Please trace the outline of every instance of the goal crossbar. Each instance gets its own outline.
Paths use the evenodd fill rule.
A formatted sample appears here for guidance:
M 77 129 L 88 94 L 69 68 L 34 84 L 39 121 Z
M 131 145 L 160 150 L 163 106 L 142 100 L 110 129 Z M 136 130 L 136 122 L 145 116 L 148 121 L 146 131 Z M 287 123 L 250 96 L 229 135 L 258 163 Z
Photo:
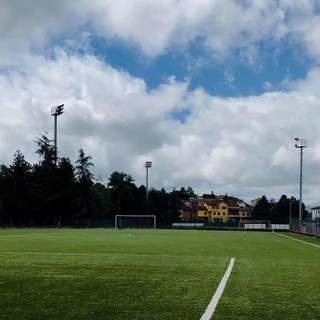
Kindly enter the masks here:
M 153 228 L 156 229 L 156 216 L 154 215 L 115 215 L 115 230 L 118 226 L 118 218 L 120 218 L 121 220 L 122 217 L 127 218 L 153 218 Z
M 271 221 L 269 220 L 240 220 L 239 223 L 239 228 L 254 229 L 270 229 L 271 225 Z

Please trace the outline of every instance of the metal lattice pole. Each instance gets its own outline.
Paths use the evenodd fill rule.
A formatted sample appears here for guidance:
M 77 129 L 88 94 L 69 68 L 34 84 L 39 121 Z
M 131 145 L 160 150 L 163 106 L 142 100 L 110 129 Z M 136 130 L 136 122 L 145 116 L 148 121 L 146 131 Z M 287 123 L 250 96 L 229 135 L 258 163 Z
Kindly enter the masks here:
M 51 115 L 54 116 L 54 143 L 55 163 L 57 163 L 57 117 L 63 113 L 64 104 L 54 107 L 51 108 Z
M 149 190 L 148 183 L 148 169 L 152 167 L 152 162 L 150 161 L 146 161 L 145 165 L 146 169 L 146 213 L 147 215 L 149 210 L 148 205 L 148 194 Z
M 308 141 L 307 139 L 303 139 L 295 138 L 296 143 L 295 146 L 295 147 L 300 149 L 300 187 L 299 191 L 300 195 L 299 200 L 299 231 L 301 232 L 302 210 L 302 193 L 303 173 L 302 175 L 303 169 L 303 149 L 307 147 L 308 145 Z

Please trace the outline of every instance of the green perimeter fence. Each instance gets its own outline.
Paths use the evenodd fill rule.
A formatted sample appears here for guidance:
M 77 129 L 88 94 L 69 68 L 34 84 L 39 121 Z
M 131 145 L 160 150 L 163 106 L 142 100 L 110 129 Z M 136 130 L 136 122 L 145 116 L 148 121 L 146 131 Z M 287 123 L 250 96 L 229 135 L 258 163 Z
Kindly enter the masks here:
M 239 225 L 239 221 L 221 222 L 223 221 L 210 222 L 201 220 L 189 221 L 179 221 L 167 223 L 164 223 L 157 220 L 156 228 L 172 229 L 184 229 L 227 230 L 240 230 L 244 229 L 248 230 L 248 227 L 242 229 Z M 301 221 L 300 224 L 298 219 L 291 219 L 289 229 L 285 228 L 273 227 L 278 225 L 271 222 L 260 230 L 268 231 L 277 230 L 289 231 L 302 234 L 320 236 L 320 219 L 316 219 L 312 221 Z M 51 227 L 63 227 L 86 228 L 115 228 L 115 223 L 114 216 L 102 219 L 79 219 L 72 225 L 63 225 L 59 223 L 55 225 L 51 225 Z M 143 221 L 141 218 L 133 219 L 126 219 L 122 218 L 121 227 L 126 228 L 147 228 L 151 227 L 150 222 Z M 258 231 L 258 227 L 253 229 Z M 246 221 L 250 223 L 251 219 Z
M 309 221 L 301 221 L 299 224 L 299 220 L 291 220 L 290 227 L 290 231 L 294 232 L 299 233 L 310 235 L 315 235 L 320 236 L 320 219 L 315 219 L 317 220 Z

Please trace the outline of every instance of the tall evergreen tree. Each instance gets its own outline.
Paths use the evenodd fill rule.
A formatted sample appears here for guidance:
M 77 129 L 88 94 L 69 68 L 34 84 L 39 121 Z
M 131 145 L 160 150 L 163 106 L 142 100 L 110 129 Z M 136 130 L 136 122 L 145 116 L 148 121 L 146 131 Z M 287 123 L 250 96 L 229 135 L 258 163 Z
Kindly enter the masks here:
M 251 218 L 254 220 L 269 220 L 272 218 L 271 215 L 270 204 L 268 200 L 264 194 L 259 201 L 257 203 L 253 209 Z
M 79 212 L 77 217 L 74 217 L 79 221 L 80 218 L 87 219 L 87 225 L 92 225 L 94 218 L 94 213 L 92 209 L 92 200 L 91 187 L 93 184 L 93 175 L 89 169 L 95 165 L 91 162 L 92 158 L 91 156 L 86 156 L 83 149 L 79 149 L 78 154 L 78 158 L 76 162 L 75 171 L 77 182 L 78 196 L 79 194 L 78 203 Z
M 157 224 L 160 225 L 167 226 L 171 224 L 172 217 L 172 213 L 170 209 L 170 195 L 166 192 L 164 188 L 160 189 L 162 190 L 156 190 L 154 189 L 150 191 L 149 196 L 149 200 L 150 204 L 149 206 L 150 214 L 155 214 L 157 218 Z
M 108 189 L 100 182 L 95 182 L 91 187 L 91 191 L 93 203 L 92 203 L 94 215 L 96 219 L 101 219 L 109 217 L 110 218 L 112 214 L 111 209 L 111 204 L 110 193 Z
M 52 225 L 56 224 L 57 218 L 57 199 L 59 198 L 59 194 L 57 181 L 57 167 L 55 161 L 55 151 L 53 143 L 46 135 L 40 134 L 40 137 L 35 140 L 37 147 L 36 153 L 41 157 L 39 163 L 33 165 L 32 179 L 32 183 L 34 206 L 32 221 L 36 224 L 47 225 Z
M 118 214 L 129 214 L 136 213 L 136 205 L 133 205 L 135 201 L 135 197 L 139 194 L 139 190 L 135 185 L 132 176 L 122 172 L 115 171 L 111 175 L 107 185 L 111 192 L 110 194 L 111 198 L 112 206 L 112 211 Z
M 10 223 L 11 219 L 10 215 L 10 211 L 6 210 L 10 207 L 12 201 L 11 200 L 11 191 L 9 186 L 12 184 L 12 180 L 10 168 L 4 165 L 1 165 L 0 168 L 0 225 L 5 225 Z
M 290 213 L 291 208 L 292 210 L 292 205 L 291 201 L 286 195 L 282 195 L 279 200 L 275 205 L 274 210 L 273 222 L 276 223 L 289 223 Z
M 42 159 L 41 165 L 46 168 L 54 166 L 55 162 L 55 148 L 53 144 L 53 141 L 49 139 L 46 135 L 40 133 L 40 137 L 36 138 L 35 141 L 38 147 L 37 151 L 36 152 Z
M 75 184 L 76 180 L 73 166 L 69 158 L 64 158 L 64 157 L 59 160 L 57 169 L 56 174 L 56 181 L 57 207 L 57 213 L 56 218 L 60 225 L 72 225 L 72 217 L 74 213 L 75 209 L 76 199 Z
M 14 159 L 12 164 L 10 167 L 10 173 L 12 181 L 11 189 L 12 205 L 10 211 L 11 217 L 14 224 L 25 223 L 30 219 L 31 210 L 31 205 L 30 200 L 32 196 L 30 192 L 31 172 L 32 166 L 26 161 L 24 156 L 19 149 L 14 155 Z
M 184 194 L 181 198 L 181 188 L 180 191 L 179 191 L 174 188 L 173 189 L 169 194 L 169 209 L 171 220 L 171 221 L 175 221 L 178 219 L 179 215 L 179 211 L 183 203 L 183 200 L 188 200 L 190 198 L 185 198 Z
M 78 154 L 78 160 L 77 158 L 75 169 L 76 167 L 76 175 L 78 182 L 90 185 L 94 184 L 93 183 L 93 179 L 94 175 L 90 172 L 90 168 L 95 166 L 94 165 L 91 161 L 93 157 L 89 156 L 86 156 L 84 151 L 83 149 L 79 149 Z

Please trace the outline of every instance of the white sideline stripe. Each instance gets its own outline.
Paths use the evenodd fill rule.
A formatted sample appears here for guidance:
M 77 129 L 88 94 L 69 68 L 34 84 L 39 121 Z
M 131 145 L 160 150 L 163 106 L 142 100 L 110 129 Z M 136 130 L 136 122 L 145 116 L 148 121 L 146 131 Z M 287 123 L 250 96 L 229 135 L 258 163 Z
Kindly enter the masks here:
M 320 248 L 320 246 L 312 243 L 307 242 L 302 240 L 287 236 L 282 234 L 276 233 L 277 235 L 282 236 L 289 239 L 304 243 L 315 247 Z
M 229 277 L 233 268 L 234 264 L 235 258 L 231 258 L 229 265 L 218 287 L 209 304 L 206 310 L 202 316 L 200 320 L 210 320 L 221 297 Z

